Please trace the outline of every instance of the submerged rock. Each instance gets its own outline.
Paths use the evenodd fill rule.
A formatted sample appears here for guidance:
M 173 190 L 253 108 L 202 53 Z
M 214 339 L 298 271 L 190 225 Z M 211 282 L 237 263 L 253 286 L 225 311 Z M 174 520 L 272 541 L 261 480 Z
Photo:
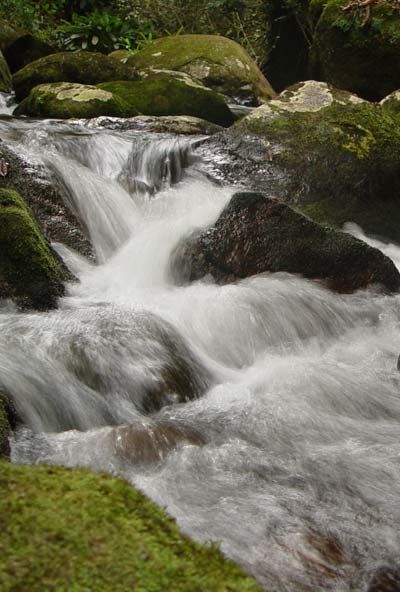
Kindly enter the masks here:
M 287 206 L 260 193 L 236 193 L 215 224 L 207 230 L 190 238 L 177 248 L 173 265 L 176 277 L 184 281 L 193 281 L 210 274 L 219 282 L 224 283 L 266 272 L 286 272 L 300 274 L 307 278 L 324 280 L 331 289 L 341 292 L 350 292 L 378 283 L 392 292 L 400 288 L 400 275 L 392 261 L 376 249 L 349 235 L 321 226 Z
M 2 297 L 15 297 L 20 304 L 39 309 L 47 309 L 55 306 L 57 298 L 64 293 L 63 281 L 67 276 L 59 262 L 51 251 L 48 245 L 22 199 L 16 191 L 5 189 L 0 189 L 0 293 Z
M 2 560 L 0 568 L 0 581 L 18 581 L 21 591 L 42 592 L 50 578 L 53 589 L 83 590 L 89 588 L 125 592 L 135 590 L 187 592 L 214 590 L 220 592 L 262 592 L 255 581 L 223 556 L 215 546 L 203 546 L 188 539 L 179 532 L 174 521 L 140 492 L 124 481 L 104 474 L 75 469 L 41 466 L 18 466 L 3 462 L 0 465 L 0 527 L 2 531 Z
M 54 52 L 54 48 L 49 45 L 28 32 L 16 27 L 11 26 L 8 22 L 0 19 L 0 49 L 3 53 L 11 72 L 15 72 L 26 65 L 38 59 L 48 55 Z
M 11 74 L 7 63 L 0 49 L 0 92 L 4 92 L 6 93 L 11 91 L 12 85 Z
M 35 117 L 58 118 L 62 119 L 71 118 L 89 118 L 103 116 L 123 116 L 126 112 L 125 105 L 111 92 L 95 87 L 97 86 L 65 82 L 60 83 L 42 84 L 37 86 L 32 89 L 28 97 L 23 100 L 13 113 L 17 115 L 26 115 Z M 130 116 L 137 115 L 137 111 L 133 109 L 126 113 Z
M 111 440 L 113 451 L 120 460 L 130 463 L 137 464 L 145 464 L 158 462 L 165 458 L 169 453 L 178 447 L 184 445 L 195 445 L 197 446 L 205 444 L 205 440 L 199 432 L 192 427 L 167 420 L 158 419 L 158 420 L 138 422 L 134 424 L 119 426 L 112 429 L 109 436 Z
M 255 63 L 243 48 L 235 42 L 224 37 L 212 35 L 179 35 L 157 39 L 151 44 L 130 58 L 127 63 L 142 71 L 149 69 L 173 70 L 187 73 L 214 90 L 241 101 L 246 101 L 256 105 L 258 101 L 265 100 L 274 96 L 274 92 L 270 85 Z
M 95 85 L 101 82 L 120 80 L 137 80 L 138 78 L 135 68 L 100 53 L 80 51 L 81 52 L 63 52 L 52 54 L 31 63 L 14 74 L 13 83 L 17 100 L 19 101 L 26 97 L 34 86 L 42 84 L 58 82 L 73 82 L 88 85 Z
M 400 86 L 400 34 L 400 11 L 389 2 L 379 2 L 370 7 L 370 18 L 366 21 L 362 9 L 355 12 L 348 10 L 343 12 L 343 7 L 348 4 L 348 0 L 314 0 L 314 4 L 318 4 L 320 16 L 315 29 L 311 54 L 312 75 L 318 79 L 327 81 L 339 87 L 356 93 L 369 100 L 379 100 Z
M 137 113 L 154 116 L 166 116 L 185 115 L 197 117 L 209 121 L 218 125 L 227 126 L 233 123 L 234 119 L 222 96 L 187 77 L 180 79 L 167 73 L 158 74 L 137 82 L 119 81 L 100 84 L 98 88 L 111 93 L 124 104 L 127 116 Z
M 245 183 L 252 188 L 269 193 L 296 207 L 316 221 L 341 227 L 346 221 L 356 222 L 366 231 L 400 242 L 400 129 L 398 117 L 387 108 L 362 101 L 359 97 L 338 91 L 323 83 L 308 81 L 289 89 L 272 101 L 254 110 L 222 135 L 211 138 L 208 142 L 208 150 L 228 153 L 224 173 L 228 180 Z

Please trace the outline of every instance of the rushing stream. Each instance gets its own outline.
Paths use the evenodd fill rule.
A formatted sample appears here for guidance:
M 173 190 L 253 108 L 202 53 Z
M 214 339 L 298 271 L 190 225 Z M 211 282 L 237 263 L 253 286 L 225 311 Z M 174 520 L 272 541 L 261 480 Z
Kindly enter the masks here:
M 250 571 L 265 588 L 274 591 L 364 591 L 373 571 L 399 561 L 400 541 L 400 375 L 396 367 L 400 348 L 400 296 L 387 296 L 370 291 L 345 296 L 333 294 L 316 283 L 286 274 L 259 275 L 233 285 L 217 286 L 209 280 L 182 287 L 174 286 L 170 274 L 170 256 L 182 236 L 214 222 L 236 189 L 214 184 L 202 171 L 195 140 L 135 131 L 113 131 L 80 124 L 4 119 L 0 123 L 1 137 L 35 162 L 41 162 L 57 176 L 64 189 L 66 201 L 90 235 L 98 263 L 94 264 L 61 244 L 55 246 L 79 281 L 70 285 L 56 312 L 19 314 L 9 306 L 0 307 L 0 387 L 12 395 L 27 425 L 15 434 L 12 453 L 14 462 L 42 462 L 85 467 L 122 474 L 175 516 L 182 530 L 199 541 L 217 541 L 225 553 Z M 192 367 L 193 381 L 204 394 L 195 400 L 178 403 L 173 392 L 169 393 L 168 405 L 158 412 L 146 414 L 146 393 L 158 384 L 160 375 L 176 358 Z M 400 247 L 373 241 L 400 265 Z M 143 436 L 140 447 L 127 428 L 115 427 L 126 423 Z M 346 230 L 362 237 L 362 231 L 353 225 Z M 160 424 L 166 429 L 157 436 Z

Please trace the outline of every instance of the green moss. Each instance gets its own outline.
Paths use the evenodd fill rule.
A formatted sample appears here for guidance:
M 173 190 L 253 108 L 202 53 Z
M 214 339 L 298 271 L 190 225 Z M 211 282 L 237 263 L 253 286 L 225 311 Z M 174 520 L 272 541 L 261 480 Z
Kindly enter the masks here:
M 109 92 L 105 92 L 93 86 L 69 83 L 42 84 L 32 89 L 28 97 L 22 101 L 15 111 L 15 115 L 26 115 L 35 117 L 58 118 L 90 118 L 102 116 L 131 116 L 139 114 L 135 109 L 128 112 L 122 101 Z
M 313 75 L 344 89 L 352 91 L 371 100 L 379 100 L 400 86 L 400 60 L 398 59 L 400 51 L 400 13 L 388 3 L 383 2 L 373 6 L 371 10 L 371 19 L 364 25 L 362 15 L 342 10 L 348 0 L 327 0 L 316 27 L 311 56 Z
M 286 172 L 280 176 L 279 191 L 285 199 L 318 222 L 340 225 L 349 220 L 356 222 L 369 231 L 400 241 L 400 128 L 398 118 L 382 107 L 366 103 L 342 105 L 335 103 L 317 112 L 293 112 L 281 111 L 275 106 L 270 114 L 259 118 L 247 117 L 238 126 L 263 137 L 273 146 L 277 146 L 274 164 Z
M 32 88 L 40 84 L 58 82 L 74 82 L 89 85 L 95 85 L 101 82 L 116 80 L 136 80 L 138 76 L 134 68 L 112 58 L 99 53 L 81 51 L 83 52 L 63 52 L 47 56 L 32 63 L 19 70 L 13 77 L 13 82 L 17 100 L 21 100 L 27 96 Z
M 151 68 L 182 71 L 198 77 L 207 86 L 228 95 L 234 95 L 239 92 L 242 87 L 249 86 L 257 98 L 271 98 L 274 94 L 273 90 L 255 63 L 241 46 L 229 39 L 213 35 L 181 35 L 161 38 L 128 59 L 128 63 L 140 70 Z
M 22 199 L 17 192 L 9 189 L 0 189 L 0 275 L 10 287 L 13 295 L 23 299 L 29 305 L 39 308 L 47 308 L 53 306 L 57 297 L 63 294 L 64 288 L 62 282 L 64 275 L 60 266 L 52 254 L 36 223 L 27 209 Z
M 256 583 L 239 568 L 223 558 L 215 548 L 200 546 L 181 535 L 173 521 L 162 511 L 126 482 L 101 474 L 41 466 L 29 467 L 0 463 L 0 526 L 2 534 L 0 541 L 0 589 L 5 592 L 24 590 L 31 592 L 81 592 L 85 591 L 108 592 L 163 592 L 170 590 L 176 592 L 256 592 L 260 590 Z
M 147 115 L 163 116 L 170 115 L 186 115 L 198 117 L 217 124 L 227 126 L 233 122 L 233 116 L 221 96 L 217 93 L 200 85 L 185 82 L 168 75 L 160 75 L 156 77 L 136 82 L 119 81 L 100 84 L 98 88 L 108 91 L 123 102 L 127 113 L 135 111 Z

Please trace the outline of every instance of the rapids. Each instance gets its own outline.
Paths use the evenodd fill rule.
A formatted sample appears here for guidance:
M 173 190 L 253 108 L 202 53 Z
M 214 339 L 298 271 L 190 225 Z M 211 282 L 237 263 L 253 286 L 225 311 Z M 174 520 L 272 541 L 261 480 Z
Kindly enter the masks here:
M 208 280 L 180 288 L 172 284 L 169 267 L 170 254 L 183 236 L 216 220 L 236 189 L 212 182 L 202 171 L 202 160 L 196 156 L 196 140 L 147 133 L 142 130 L 119 131 L 88 127 L 84 123 L 3 119 L 0 123 L 2 138 L 33 162 L 41 162 L 57 176 L 65 191 L 65 200 L 89 234 L 98 260 L 95 265 L 61 244 L 54 245 L 78 280 L 70 284 L 57 310 L 50 313 L 18 313 L 7 303 L 0 308 L 0 386 L 12 396 L 27 426 L 16 431 L 12 445 L 13 462 L 42 462 L 85 467 L 121 474 L 175 516 L 182 530 L 199 541 L 216 541 L 225 553 L 246 568 L 266 589 L 273 591 L 363 591 L 375 569 L 398 562 L 400 545 L 400 375 L 396 368 L 400 347 L 400 296 L 386 296 L 371 290 L 349 295 L 332 294 L 317 283 L 287 274 L 260 275 L 232 285 L 218 286 Z M 139 398 L 150 382 L 157 381 L 169 354 L 166 342 L 185 349 L 205 394 L 180 404 L 172 397 L 167 406 L 150 417 L 145 415 Z M 174 444 L 169 452 L 152 456 L 118 454 L 121 433 L 114 427 L 121 424 L 139 424 L 152 440 L 152 425 L 166 424 Z M 353 224 L 345 229 L 379 247 L 400 266 L 400 248 L 364 236 Z M 190 434 L 180 442 L 178 430 Z

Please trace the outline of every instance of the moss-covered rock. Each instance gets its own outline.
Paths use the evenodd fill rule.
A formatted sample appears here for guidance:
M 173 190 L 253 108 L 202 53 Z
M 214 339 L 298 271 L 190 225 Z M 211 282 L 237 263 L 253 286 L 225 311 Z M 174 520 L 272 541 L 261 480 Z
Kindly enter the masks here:
M 0 526 L 2 534 L 0 542 L 1 561 L 0 568 L 0 587 L 4 592 L 16 589 L 43 592 L 52 590 L 67 592 L 88 590 L 122 592 L 163 592 L 170 589 L 176 592 L 260 592 L 259 586 L 238 567 L 225 559 L 215 547 L 200 546 L 180 534 L 174 522 L 142 494 L 123 481 L 101 474 L 94 474 L 84 471 L 42 466 L 17 466 L 2 462 L 0 466 Z
M 212 227 L 198 235 L 193 236 L 177 249 L 173 266 L 176 274 L 180 274 L 181 279 L 192 281 L 210 274 L 218 281 L 227 282 L 266 272 L 282 272 L 297 273 L 307 278 L 324 280 L 330 288 L 340 292 L 350 292 L 374 284 L 380 284 L 389 290 L 398 290 L 400 286 L 400 275 L 392 261 L 376 249 L 349 235 L 321 226 L 287 206 L 260 193 L 243 192 L 235 194 L 217 221 Z
M 11 74 L 7 63 L 5 59 L 1 50 L 0 51 L 0 92 L 9 92 L 12 87 Z
M 220 125 L 227 126 L 233 123 L 233 116 L 222 96 L 187 77 L 180 79 L 167 73 L 159 73 L 138 82 L 119 81 L 100 84 L 98 88 L 110 92 L 124 103 L 127 114 L 135 111 L 145 115 L 165 116 L 172 115 L 186 115 L 198 117 Z
M 9 164 L 8 174 L 0 177 L 0 189 L 15 189 L 21 196 L 33 214 L 46 240 L 64 243 L 88 258 L 93 260 L 93 249 L 84 234 L 85 230 L 80 225 L 77 219 L 66 206 L 63 197 L 64 192 L 63 188 L 56 178 L 50 174 L 48 170 L 36 162 L 28 161 L 17 154 L 5 143 L 0 141 L 0 158 Z
M 59 118 L 63 119 L 70 118 L 90 118 L 102 116 L 133 116 L 137 114 L 137 110 L 127 110 L 122 101 L 111 92 L 95 87 L 97 86 L 65 82 L 58 83 L 42 84 L 33 88 L 28 96 L 18 106 L 14 112 L 15 115 L 26 115 L 34 117 Z
M 4 20 L 0 20 L 0 49 L 3 53 L 11 72 L 15 72 L 26 65 L 40 58 L 48 55 L 54 52 L 54 48 L 31 34 L 21 29 L 12 26 Z
M 17 100 L 21 100 L 27 96 L 32 88 L 40 84 L 58 82 L 74 82 L 89 85 L 95 85 L 101 82 L 120 80 L 134 80 L 138 78 L 135 68 L 100 53 L 80 51 L 81 52 L 63 52 L 50 55 L 31 63 L 20 70 L 12 77 Z
M 54 256 L 22 199 L 16 191 L 5 189 L 0 189 L 0 292 L 2 296 L 16 297 L 21 304 L 40 309 L 46 309 L 54 306 L 57 298 L 64 293 L 63 280 L 65 276 L 63 270 Z
M 341 227 L 346 221 L 352 221 L 362 226 L 365 230 L 400 242 L 400 129 L 398 117 L 383 107 L 361 101 L 357 97 L 332 91 L 324 84 L 318 83 L 316 92 L 306 99 L 304 89 L 290 90 L 268 104 L 260 107 L 241 120 L 226 133 L 225 140 L 231 147 L 232 171 L 244 171 L 247 186 L 269 192 L 296 207 L 316 221 Z
M 150 45 L 128 59 L 127 63 L 132 65 L 139 70 L 146 70 L 150 68 L 185 72 L 198 79 L 205 85 L 232 98 L 247 100 L 255 104 L 257 100 L 263 100 L 273 97 L 274 93 L 268 82 L 255 63 L 241 46 L 229 39 L 220 36 L 208 35 L 180 35 L 157 39 Z
M 126 62 L 125 61 L 133 54 L 129 50 L 120 49 L 112 52 L 108 54 L 111 58 Z
M 386 109 L 393 114 L 400 116 L 400 89 L 393 92 L 384 98 L 379 104 L 385 109 Z M 400 119 L 399 124 L 400 126 Z
M 379 100 L 400 86 L 400 12 L 389 2 L 382 1 L 372 5 L 370 19 L 365 23 L 362 13 L 341 10 L 348 4 L 347 0 L 326 0 L 315 30 L 311 56 L 312 76 L 327 81 L 341 88 L 354 92 L 370 100 Z M 316 8 L 321 9 L 321 1 Z

